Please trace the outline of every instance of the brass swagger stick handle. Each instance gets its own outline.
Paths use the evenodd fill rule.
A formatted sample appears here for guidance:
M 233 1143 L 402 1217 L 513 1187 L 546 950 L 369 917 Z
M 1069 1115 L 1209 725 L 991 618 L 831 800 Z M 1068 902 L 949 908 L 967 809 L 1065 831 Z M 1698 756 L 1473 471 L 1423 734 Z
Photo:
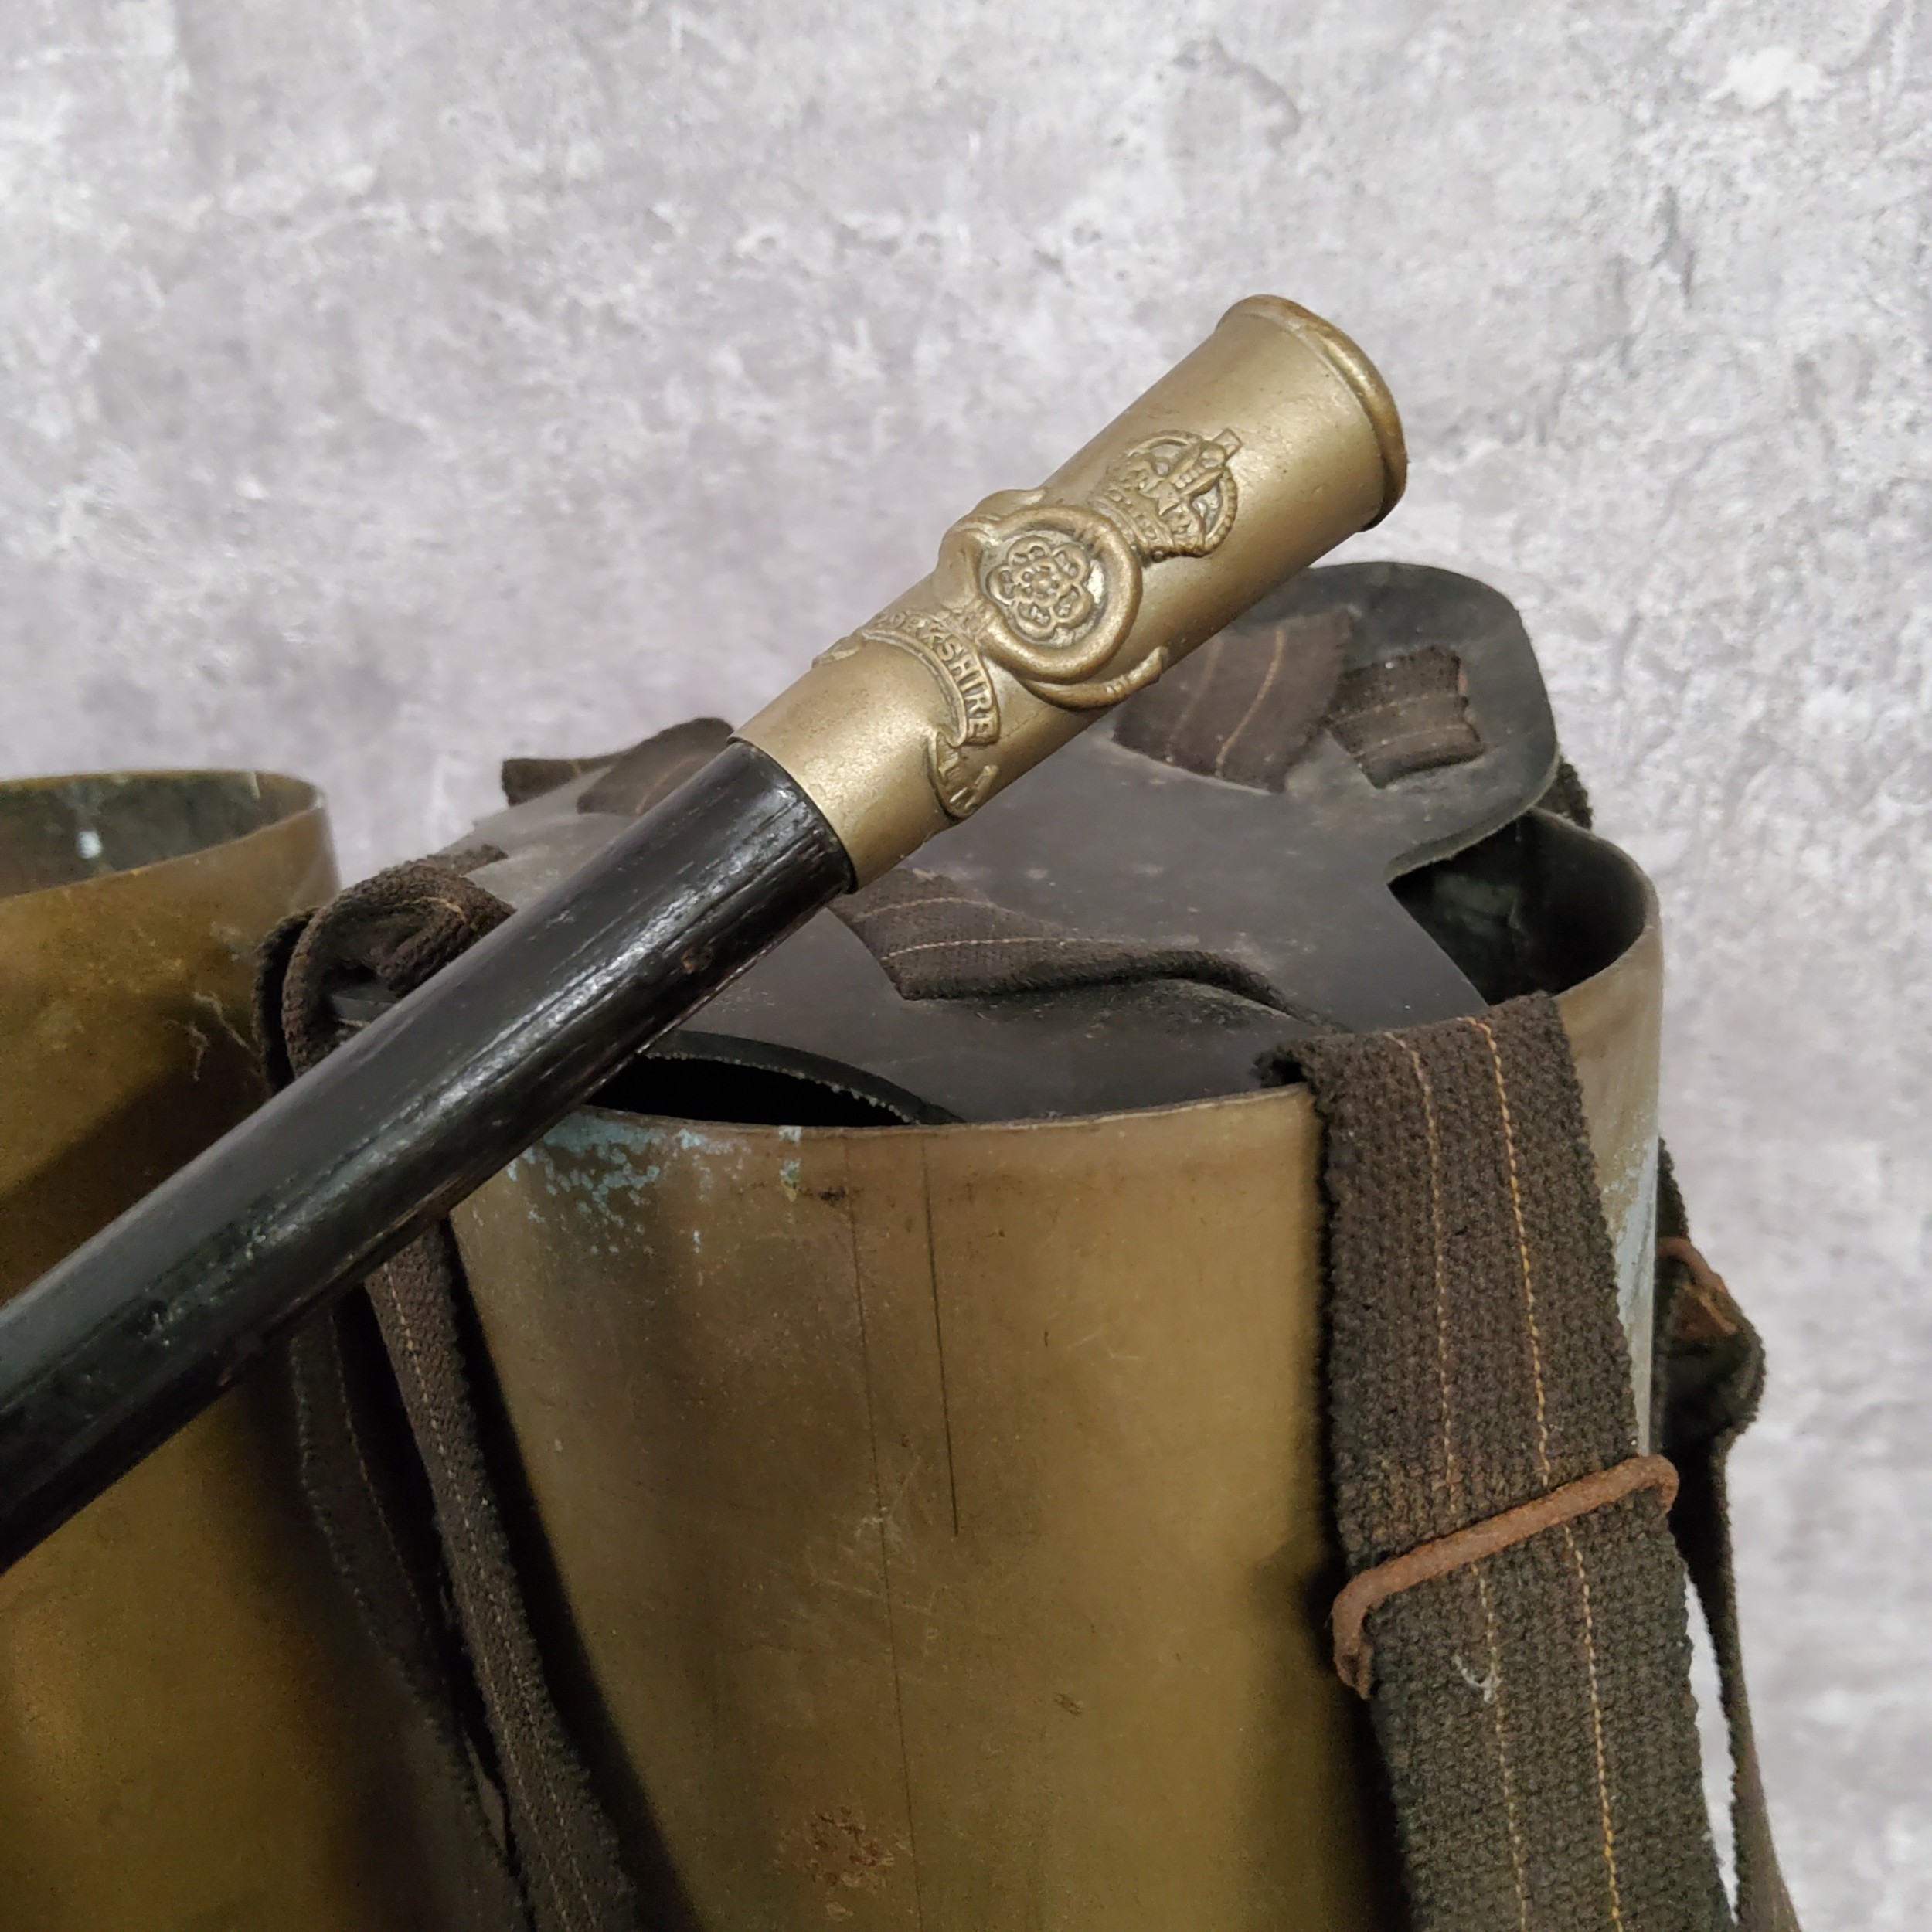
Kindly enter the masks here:
M 1403 446 L 1394 408 L 1373 369 L 1346 338 L 1293 304 L 1264 297 L 1237 304 L 1211 338 L 1039 489 L 994 496 L 947 533 L 934 574 L 828 654 L 720 754 L 543 897 L 523 908 L 0 1310 L 0 1568 L 46 1534 L 225 1388 L 270 1342 L 410 1240 L 593 1093 L 613 1072 L 838 894 L 874 877 L 1015 777 L 1291 573 L 1386 512 L 1403 487 Z
M 1209 338 L 1036 489 L 992 495 L 946 533 L 934 573 L 842 641 L 739 733 L 788 772 L 835 828 L 862 885 L 957 821 L 1222 628 L 1287 577 L 1386 514 L 1402 494 L 1406 466 L 1400 418 L 1385 384 L 1368 359 L 1341 332 L 1291 301 L 1260 295 L 1234 306 Z

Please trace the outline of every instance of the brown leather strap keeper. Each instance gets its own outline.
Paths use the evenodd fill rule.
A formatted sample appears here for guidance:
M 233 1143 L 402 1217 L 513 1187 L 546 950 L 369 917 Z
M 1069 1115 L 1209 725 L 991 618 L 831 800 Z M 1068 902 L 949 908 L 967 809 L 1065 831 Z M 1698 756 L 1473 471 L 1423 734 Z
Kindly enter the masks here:
M 1655 1243 L 1659 1257 L 1682 1263 L 1690 1277 L 1680 1292 L 1672 1318 L 1673 1338 L 1679 1343 L 1694 1344 L 1728 1338 L 1739 1333 L 1741 1318 L 1724 1281 L 1690 1240 L 1682 1236 L 1665 1236 Z
M 1331 1614 L 1335 1668 L 1344 1682 L 1366 1699 L 1372 1688 L 1373 1655 L 1365 1631 L 1366 1617 L 1390 1597 L 1505 1550 L 1544 1531 L 1604 1508 L 1645 1488 L 1659 1492 L 1666 1515 L 1675 1498 L 1679 1479 L 1674 1466 L 1662 1455 L 1636 1457 L 1559 1487 L 1544 1495 L 1425 1544 L 1360 1573 L 1337 1597 Z

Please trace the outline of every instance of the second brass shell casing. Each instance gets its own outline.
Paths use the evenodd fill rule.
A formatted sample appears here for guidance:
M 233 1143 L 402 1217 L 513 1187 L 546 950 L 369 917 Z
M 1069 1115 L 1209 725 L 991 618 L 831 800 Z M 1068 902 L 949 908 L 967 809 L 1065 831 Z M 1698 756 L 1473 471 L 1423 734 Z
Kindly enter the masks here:
M 868 883 L 1070 740 L 1098 715 L 1206 641 L 1277 584 L 1386 514 L 1402 493 L 1406 467 L 1400 420 L 1385 384 L 1360 349 L 1338 331 L 1291 301 L 1260 295 L 1236 304 L 1211 335 L 1036 490 L 995 494 L 947 533 L 934 573 L 832 650 L 737 734 L 781 765 L 823 812 L 851 856 L 857 883 Z
M 291 1428 L 273 1376 L 255 1372 L 0 1577 L 0 1925 L 28 1932 L 393 1932 L 446 1923 L 442 1903 L 461 1896 L 454 1845 L 430 1797 L 429 1737 L 337 1577 L 299 1485 Z M 0 1304 L 233 1125 L 267 1096 L 250 1032 L 256 944 L 282 918 L 329 897 L 337 884 L 322 801 L 308 784 L 263 772 L 112 773 L 0 784 Z

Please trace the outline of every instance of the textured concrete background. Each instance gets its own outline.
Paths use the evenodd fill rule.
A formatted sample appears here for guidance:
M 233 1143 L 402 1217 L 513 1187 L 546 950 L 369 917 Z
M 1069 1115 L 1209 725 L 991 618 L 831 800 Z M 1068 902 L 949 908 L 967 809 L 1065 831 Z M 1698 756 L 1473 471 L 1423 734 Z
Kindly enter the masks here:
M 1932 5 L 1926 0 L 1618 0 L 1528 8 L 1505 0 L 951 0 L 549 1 L 11 0 L 0 12 L 1 769 L 252 761 L 323 781 L 351 872 L 440 842 L 488 804 L 502 751 L 597 750 L 703 707 L 738 716 L 926 566 L 940 529 L 989 488 L 1033 481 L 1250 290 L 1291 293 L 1359 335 L 1403 400 L 1416 463 L 1410 500 L 1372 548 L 1485 574 L 1523 607 L 1604 825 L 1649 864 L 1665 896 L 1673 960 L 1666 1117 L 1705 1242 L 1769 1332 L 1774 1390 L 1738 1468 L 1743 1567 L 1766 1757 L 1794 1886 L 1811 1928 L 1918 1927 L 1932 1896 L 1932 1315 L 1928 1305 L 1927 712 L 1931 694 Z

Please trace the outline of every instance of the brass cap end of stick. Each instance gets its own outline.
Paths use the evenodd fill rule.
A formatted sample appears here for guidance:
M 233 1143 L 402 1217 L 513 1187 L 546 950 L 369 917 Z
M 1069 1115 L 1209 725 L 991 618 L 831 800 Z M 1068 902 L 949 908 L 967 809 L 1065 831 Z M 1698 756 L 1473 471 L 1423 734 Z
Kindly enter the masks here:
M 860 885 L 889 869 L 1216 632 L 1285 579 L 1388 513 L 1403 490 L 1406 454 L 1393 399 L 1368 357 L 1333 325 L 1284 298 L 1258 295 L 1234 305 L 1204 342 L 1036 489 L 997 492 L 950 529 L 930 575 L 828 651 L 737 734 L 779 763 L 824 814 L 845 847 Z
M 1397 505 L 1406 487 L 1407 459 L 1405 435 L 1393 396 L 1375 364 L 1352 338 L 1327 320 L 1285 298 L 1259 294 L 1236 304 L 1223 321 L 1242 314 L 1263 316 L 1304 337 L 1323 352 L 1352 387 L 1372 426 L 1382 453 L 1386 485 L 1382 509 L 1366 528 L 1380 522 Z

